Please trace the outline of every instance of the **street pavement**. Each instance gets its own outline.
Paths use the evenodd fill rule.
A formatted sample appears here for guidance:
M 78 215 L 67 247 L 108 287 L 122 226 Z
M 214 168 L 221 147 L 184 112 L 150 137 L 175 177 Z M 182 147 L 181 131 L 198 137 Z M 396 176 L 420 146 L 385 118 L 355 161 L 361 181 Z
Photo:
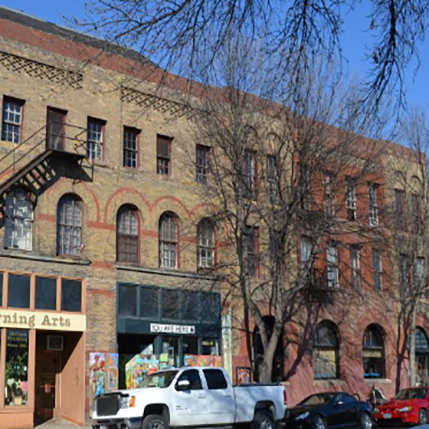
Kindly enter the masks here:
M 66 420 L 58 419 L 52 419 L 42 424 L 38 425 L 35 426 L 36 429 L 77 429 L 82 428 L 82 427 L 74 424 Z M 89 429 L 92 427 L 89 425 L 85 426 L 84 425 L 83 429 Z

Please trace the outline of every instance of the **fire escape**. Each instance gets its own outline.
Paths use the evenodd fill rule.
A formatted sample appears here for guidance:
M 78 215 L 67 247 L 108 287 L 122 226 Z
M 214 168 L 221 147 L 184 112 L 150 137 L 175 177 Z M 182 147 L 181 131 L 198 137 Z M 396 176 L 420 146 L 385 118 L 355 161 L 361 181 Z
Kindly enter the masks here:
M 67 125 L 63 122 L 50 122 L 20 143 L 0 159 L 0 206 L 4 206 L 5 199 L 8 192 L 15 187 L 21 186 L 37 197 L 52 183 L 58 178 L 58 165 L 66 163 L 69 169 L 75 169 L 86 157 L 86 129 L 71 125 Z

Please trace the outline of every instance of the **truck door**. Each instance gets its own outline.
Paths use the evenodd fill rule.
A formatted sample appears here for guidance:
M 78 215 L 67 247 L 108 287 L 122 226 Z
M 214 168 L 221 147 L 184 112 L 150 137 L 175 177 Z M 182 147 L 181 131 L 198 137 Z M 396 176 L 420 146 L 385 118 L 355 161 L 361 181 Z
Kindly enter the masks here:
M 208 410 L 206 393 L 203 388 L 200 375 L 199 370 L 195 369 L 190 369 L 183 372 L 179 377 L 174 387 L 172 402 L 173 408 L 173 419 L 172 424 L 180 426 L 184 426 L 203 425 L 207 424 L 207 420 Z M 190 385 L 188 390 L 177 390 L 178 382 L 184 380 L 189 381 Z
M 229 385 L 222 370 L 213 368 L 214 369 L 203 369 L 203 371 L 207 385 L 207 402 L 209 407 L 208 424 L 215 424 L 219 425 L 226 424 L 232 424 L 235 420 L 235 400 L 232 386 Z

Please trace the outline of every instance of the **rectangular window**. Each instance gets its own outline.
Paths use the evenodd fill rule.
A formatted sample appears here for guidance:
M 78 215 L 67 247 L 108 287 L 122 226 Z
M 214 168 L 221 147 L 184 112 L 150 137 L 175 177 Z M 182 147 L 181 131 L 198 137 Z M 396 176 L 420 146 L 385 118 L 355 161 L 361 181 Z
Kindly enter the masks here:
M 28 365 L 29 343 L 29 331 L 18 329 L 7 329 L 6 334 L 6 349 L 5 382 L 5 406 L 23 406 L 27 405 L 28 381 Z
M 273 204 L 274 203 L 278 202 L 279 196 L 279 177 L 277 167 L 277 161 L 276 156 L 272 155 L 268 155 L 266 159 L 266 166 L 267 188 L 267 193 L 269 202 Z
M 19 308 L 23 308 L 27 309 L 30 308 L 30 276 L 9 274 L 8 289 L 8 307 Z
M 135 169 L 138 168 L 139 148 L 139 142 L 140 130 L 134 128 L 128 127 L 124 127 L 123 144 L 123 166 L 126 167 Z
M 350 249 L 350 258 L 351 278 L 351 282 L 352 286 L 355 290 L 360 288 L 361 280 L 360 256 L 360 254 L 359 247 L 355 246 L 351 246 Z
M 171 149 L 173 138 L 165 136 L 157 135 L 157 173 L 160 175 L 167 175 L 167 176 L 171 174 Z
M 328 243 L 327 248 L 327 252 L 326 256 L 327 258 L 327 287 L 332 288 L 338 287 L 339 270 L 338 269 L 338 258 L 337 247 L 335 243 Z
M 45 310 L 56 310 L 57 288 L 57 279 L 53 278 L 36 277 L 35 307 L 36 309 Z
M 333 215 L 335 214 L 334 199 L 334 191 L 333 186 L 334 178 L 332 174 L 333 173 L 325 173 L 324 178 L 324 210 L 326 214 Z
M 203 292 L 200 298 L 200 304 L 201 318 L 203 323 L 220 323 L 221 305 L 221 298 L 219 293 L 215 293 Z
M 124 317 L 137 317 L 137 286 L 132 286 L 120 285 L 118 292 L 118 310 L 119 316 Z
M 401 254 L 399 257 L 399 281 L 400 285 L 401 293 L 404 293 L 408 292 L 409 288 L 409 267 L 408 265 L 407 256 Z
M 227 389 L 228 385 L 224 375 L 222 371 L 218 369 L 204 369 L 203 372 L 207 382 L 207 386 L 209 390 L 214 390 Z
M 421 290 L 424 278 L 424 269 L 425 271 L 424 262 L 424 258 L 420 257 L 417 257 L 415 262 L 416 266 L 415 271 L 416 269 L 416 285 L 418 289 L 419 293 Z
M 256 276 L 257 270 L 257 228 L 252 227 L 248 227 L 244 236 L 244 242 L 247 255 L 247 274 L 251 277 Z
M 4 97 L 3 102 L 2 127 L 2 140 L 15 143 L 21 143 L 21 136 L 22 116 L 24 101 L 18 100 L 12 98 Z
M 378 226 L 379 222 L 378 203 L 378 185 L 373 183 L 368 184 L 369 196 L 369 224 L 372 226 Z
M 82 282 L 77 280 L 63 279 L 61 281 L 61 311 L 76 312 L 82 312 Z
M 415 194 L 412 194 L 411 198 L 412 208 L 412 222 L 413 232 L 417 234 L 421 233 L 421 217 L 420 200 L 419 195 Z
M 102 161 L 103 157 L 104 143 L 104 131 L 106 122 L 101 120 L 92 118 L 88 118 L 87 129 L 87 158 L 98 161 Z
M 405 194 L 404 191 L 395 189 L 395 226 L 397 230 L 402 231 L 405 229 L 404 216 L 404 198 Z
M 195 292 L 189 291 L 182 291 L 182 320 L 193 322 L 198 322 L 200 318 L 199 319 L 200 305 L 199 294 Z
M 302 272 L 303 272 L 309 268 L 309 264 L 313 263 L 312 262 L 311 260 L 312 256 L 312 250 L 313 246 L 311 240 L 305 237 L 304 236 L 301 240 L 301 268 Z
M 333 379 L 337 378 L 337 354 L 335 349 L 328 348 L 316 347 L 313 353 L 313 363 L 314 379 Z
M 151 318 L 155 320 L 159 318 L 159 289 L 152 287 L 142 287 L 140 290 L 140 316 L 143 318 Z
M 180 311 L 179 313 L 180 305 L 180 291 L 173 289 L 162 289 L 162 319 L 166 319 L 176 321 L 180 320 Z
M 205 184 L 207 183 L 209 175 L 209 163 L 210 147 L 201 145 L 196 145 L 196 179 L 198 183 Z
M 304 210 L 310 210 L 310 204 L 311 182 L 311 174 L 308 165 L 301 163 L 300 162 L 298 171 L 299 193 L 299 197 L 300 207 Z
M 346 203 L 347 215 L 347 219 L 351 221 L 355 221 L 357 218 L 357 211 L 356 190 L 356 186 L 355 179 L 351 178 L 352 177 L 347 177 L 346 180 Z
M 374 290 L 378 292 L 382 290 L 382 261 L 381 254 L 379 250 L 374 249 L 373 252 L 373 280 Z
M 242 173 L 243 187 L 243 197 L 251 199 L 256 197 L 256 164 L 255 153 L 250 151 L 246 150 L 243 156 L 243 169 Z
M 64 151 L 66 144 L 66 125 L 67 111 L 62 110 L 54 108 L 48 107 L 47 110 L 47 132 L 46 136 L 47 140 L 47 147 L 54 150 L 59 151 Z

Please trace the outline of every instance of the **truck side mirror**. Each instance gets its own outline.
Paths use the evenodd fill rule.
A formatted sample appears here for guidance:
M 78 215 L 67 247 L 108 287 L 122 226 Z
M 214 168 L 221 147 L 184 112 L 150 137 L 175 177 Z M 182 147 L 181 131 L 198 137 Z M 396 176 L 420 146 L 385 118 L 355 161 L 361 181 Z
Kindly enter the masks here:
M 190 390 L 190 384 L 189 380 L 181 380 L 177 382 L 176 386 L 176 390 L 179 391 L 183 391 Z

